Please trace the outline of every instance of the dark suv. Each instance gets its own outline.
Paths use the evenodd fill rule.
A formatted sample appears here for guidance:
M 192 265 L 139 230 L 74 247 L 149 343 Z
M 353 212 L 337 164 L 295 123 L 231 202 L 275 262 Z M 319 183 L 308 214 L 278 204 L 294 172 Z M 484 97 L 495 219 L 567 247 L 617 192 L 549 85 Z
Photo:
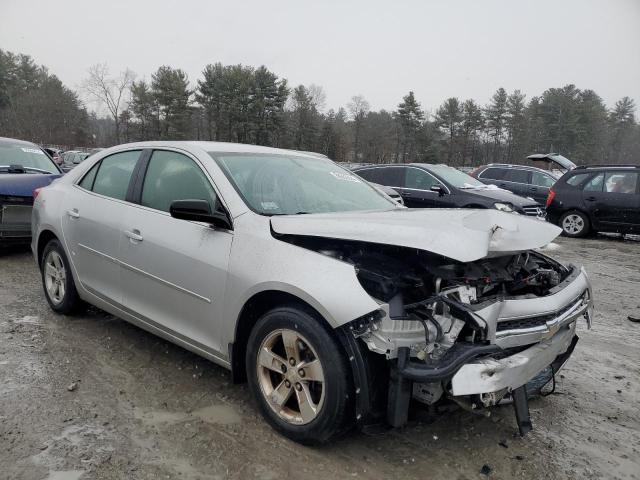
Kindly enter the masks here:
M 557 180 L 558 176 L 550 172 L 531 166 L 504 164 L 491 164 L 480 167 L 470 174 L 485 184 L 493 184 L 521 196 L 530 197 L 539 202 L 544 203 L 547 197 L 549 190 Z
M 561 227 L 566 235 L 572 237 L 583 237 L 593 231 L 625 233 L 640 233 L 640 165 L 610 165 L 608 166 L 594 166 L 578 167 L 562 176 L 550 190 L 547 200 L 547 219 Z
M 415 163 L 413 164 L 400 164 L 372 165 L 354 168 L 353 171 L 369 182 L 390 186 L 400 194 L 406 206 L 416 208 L 493 208 L 503 211 L 514 211 L 521 214 L 536 216 L 544 216 L 543 206 L 529 199 L 518 196 L 510 192 L 491 185 L 486 185 L 465 173 L 446 165 Z

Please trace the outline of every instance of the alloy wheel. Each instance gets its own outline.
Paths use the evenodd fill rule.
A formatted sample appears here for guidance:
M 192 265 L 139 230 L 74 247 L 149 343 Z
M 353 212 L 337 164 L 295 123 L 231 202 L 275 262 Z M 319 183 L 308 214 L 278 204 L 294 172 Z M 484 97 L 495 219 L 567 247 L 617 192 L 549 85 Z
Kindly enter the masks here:
M 581 233 L 585 227 L 585 223 L 583 218 L 576 214 L 569 214 L 563 219 L 562 223 L 562 227 L 565 232 L 572 235 L 576 235 Z
M 56 251 L 50 251 L 45 259 L 44 268 L 44 276 L 47 293 L 52 302 L 57 305 L 61 303 L 64 299 L 66 288 L 66 272 L 62 258 Z
M 303 425 L 311 422 L 317 417 L 323 405 L 325 394 L 325 379 L 321 362 L 315 350 L 306 338 L 296 331 L 288 329 L 279 329 L 270 333 L 263 341 L 260 347 L 256 361 L 258 381 L 261 391 L 269 406 L 282 420 L 295 425 Z

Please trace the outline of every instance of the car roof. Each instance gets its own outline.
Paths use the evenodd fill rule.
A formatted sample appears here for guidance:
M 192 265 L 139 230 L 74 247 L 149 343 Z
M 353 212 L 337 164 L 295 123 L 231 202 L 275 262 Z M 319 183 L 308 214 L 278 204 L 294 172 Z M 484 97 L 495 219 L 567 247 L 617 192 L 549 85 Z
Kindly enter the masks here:
M 166 147 L 173 148 L 196 147 L 208 152 L 225 153 L 252 153 L 275 154 L 294 154 L 310 158 L 321 159 L 325 158 L 317 153 L 254 145 L 226 142 L 202 141 L 149 141 L 147 142 L 140 142 L 118 145 L 117 148 L 124 147 Z
M 35 144 L 34 143 L 22 140 L 4 137 L 0 137 L 0 145 L 7 146 L 15 145 L 16 146 L 26 146 L 40 148 Z
M 538 167 L 526 165 L 511 164 L 495 163 L 491 163 L 481 167 L 483 170 L 491 167 L 496 168 L 519 168 L 531 170 L 536 171 L 543 173 L 549 174 L 553 173 L 548 170 L 542 169 Z
M 572 171 L 578 172 L 586 170 L 610 170 L 617 169 L 621 170 L 636 169 L 640 169 L 640 165 L 630 164 L 621 164 L 617 165 L 613 164 L 600 164 L 596 165 L 590 165 L 580 166 Z

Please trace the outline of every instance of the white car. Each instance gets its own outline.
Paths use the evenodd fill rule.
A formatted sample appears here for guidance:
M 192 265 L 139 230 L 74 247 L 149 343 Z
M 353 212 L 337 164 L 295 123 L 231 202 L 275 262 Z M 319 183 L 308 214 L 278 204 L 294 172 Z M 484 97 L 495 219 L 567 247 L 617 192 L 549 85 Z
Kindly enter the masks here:
M 248 145 L 205 142 L 148 142 L 118 146 L 97 153 L 37 194 L 32 215 L 33 252 L 41 272 L 46 298 L 54 312 L 71 313 L 87 302 L 199 354 L 231 370 L 235 381 L 246 381 L 268 423 L 288 437 L 303 443 L 323 443 L 354 426 L 386 419 L 394 427 L 405 423 L 411 396 L 428 405 L 450 399 L 482 409 L 512 395 L 521 432 L 529 429 L 526 384 L 544 370 L 558 371 L 577 344 L 576 323 L 583 316 L 590 323 L 593 296 L 584 270 L 559 263 L 534 250 L 556 238 L 561 229 L 523 216 L 487 209 L 406 209 L 352 173 L 317 155 Z

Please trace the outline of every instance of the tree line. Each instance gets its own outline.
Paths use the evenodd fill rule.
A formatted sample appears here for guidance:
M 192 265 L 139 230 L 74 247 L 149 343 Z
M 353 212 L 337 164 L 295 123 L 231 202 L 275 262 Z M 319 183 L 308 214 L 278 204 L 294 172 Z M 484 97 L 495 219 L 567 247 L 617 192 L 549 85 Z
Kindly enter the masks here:
M 338 161 L 359 162 L 441 162 L 459 166 L 496 162 L 522 163 L 528 154 L 551 151 L 563 154 L 579 164 L 604 163 L 638 163 L 640 156 L 640 125 L 636 122 L 634 100 L 624 96 L 609 109 L 595 91 L 570 85 L 549 89 L 529 99 L 519 90 L 509 92 L 500 87 L 484 106 L 473 99 L 448 98 L 431 113 L 426 112 L 412 91 L 404 95 L 395 109 L 374 111 L 363 96 L 356 94 L 344 108 L 325 110 L 325 92 L 317 85 L 290 86 L 286 80 L 264 66 L 209 64 L 193 84 L 182 69 L 162 65 L 147 79 L 137 79 L 130 69 L 112 76 L 107 66 L 98 64 L 91 67 L 81 89 L 100 103 L 106 117 L 88 113 L 76 94 L 27 56 L 0 51 L 0 135 L 31 139 L 40 142 L 100 146 L 140 140 L 187 139 L 238 142 L 318 152 Z

